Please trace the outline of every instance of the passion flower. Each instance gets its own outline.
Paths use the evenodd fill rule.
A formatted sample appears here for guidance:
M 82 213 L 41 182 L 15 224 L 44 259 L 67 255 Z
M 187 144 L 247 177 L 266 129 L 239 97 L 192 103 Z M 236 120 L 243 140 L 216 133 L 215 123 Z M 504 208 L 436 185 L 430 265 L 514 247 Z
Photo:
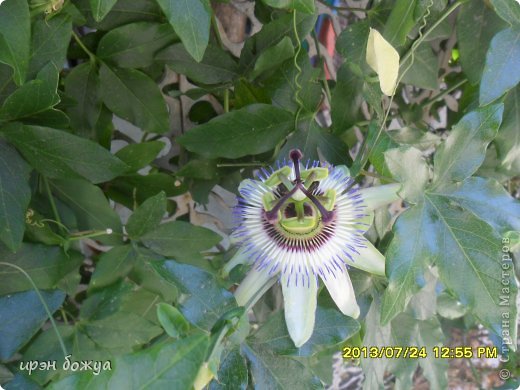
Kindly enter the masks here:
M 351 266 L 382 276 L 385 272 L 385 257 L 363 236 L 373 221 L 373 209 L 397 199 L 398 184 L 362 189 L 358 189 L 345 166 L 333 166 L 317 162 L 301 164 L 302 154 L 299 150 L 292 150 L 289 155 L 290 159 L 275 170 L 263 170 L 258 180 L 244 179 L 239 188 L 240 195 L 236 210 L 238 225 L 233 235 L 240 248 L 235 256 L 226 267 L 228 271 L 237 264 L 246 262 L 253 263 L 253 267 L 234 294 L 239 305 L 252 305 L 277 279 L 281 283 L 284 301 L 285 319 L 289 333 L 296 346 L 300 347 L 309 339 L 313 332 L 319 280 L 323 281 L 331 296 L 343 314 L 357 318 L 360 312 L 347 268 Z

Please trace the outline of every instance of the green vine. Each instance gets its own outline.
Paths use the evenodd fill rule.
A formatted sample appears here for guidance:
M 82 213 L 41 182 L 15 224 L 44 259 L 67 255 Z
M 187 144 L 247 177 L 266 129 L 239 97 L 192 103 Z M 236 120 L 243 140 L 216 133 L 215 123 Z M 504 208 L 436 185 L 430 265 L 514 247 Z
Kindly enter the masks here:
M 11 267 L 17 270 L 25 276 L 29 281 L 37 295 L 42 304 L 49 319 L 58 339 L 61 348 L 65 358 L 68 354 L 68 353 L 63 340 L 59 331 L 57 327 L 56 323 L 48 306 L 35 283 L 28 273 L 20 267 L 16 265 L 10 263 L 4 262 L 0 262 L 0 265 Z
M 294 129 L 297 130 L 298 128 L 299 117 L 304 107 L 304 103 L 301 99 L 300 94 L 302 87 L 299 80 L 302 74 L 302 70 L 298 63 L 298 57 L 301 51 L 302 46 L 301 41 L 298 34 L 297 27 L 296 19 L 297 11 L 293 9 L 293 30 L 297 44 L 296 51 L 294 57 L 294 66 L 297 71 L 294 80 L 295 88 L 296 86 L 294 97 L 295 102 L 299 105 L 295 115 L 294 125 Z

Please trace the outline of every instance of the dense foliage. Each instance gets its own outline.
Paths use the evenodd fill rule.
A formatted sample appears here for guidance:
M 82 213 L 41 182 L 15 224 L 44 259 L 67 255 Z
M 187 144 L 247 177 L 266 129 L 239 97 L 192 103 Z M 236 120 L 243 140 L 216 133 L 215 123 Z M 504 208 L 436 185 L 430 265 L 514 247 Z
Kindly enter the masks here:
M 381 388 L 385 371 L 395 375 L 397 388 L 409 389 L 418 365 L 434 390 L 447 388 L 447 359 L 435 359 L 430 349 L 447 341 L 453 328 L 470 329 L 482 324 L 507 362 L 501 365 L 513 374 L 507 386 L 516 386 L 516 280 L 511 253 L 519 254 L 520 205 L 517 200 L 520 168 L 520 6 L 515 0 L 390 0 L 348 1 L 349 6 L 333 7 L 314 0 L 264 0 L 232 2 L 250 17 L 245 25 L 251 32 L 243 44 L 230 41 L 214 10 L 227 1 L 191 0 L 4 0 L 0 6 L 0 384 L 5 388 L 188 389 L 192 387 L 284 389 L 321 388 L 332 381 L 332 357 L 344 346 L 425 346 L 429 356 L 421 359 L 361 359 L 367 389 Z M 241 180 L 252 177 L 257 169 L 281 160 L 296 147 L 308 158 L 346 166 L 361 187 L 400 182 L 402 202 L 376 211 L 374 223 L 366 235 L 386 258 L 386 278 L 353 269 L 349 270 L 362 315 L 356 320 L 339 313 L 325 288 L 320 288 L 314 333 L 307 343 L 296 349 L 287 332 L 279 284 L 274 286 L 249 312 L 237 305 L 232 293 L 249 270 L 244 264 L 223 273 L 223 267 L 237 250 L 228 236 L 233 228 L 231 206 Z M 400 55 L 399 80 L 393 98 L 382 94 L 378 76 L 365 61 L 369 28 L 377 29 Z M 315 28 L 319 14 L 328 15 L 337 33 L 334 59 L 320 43 Z M 43 362 L 29 374 L 28 368 L 35 361 Z

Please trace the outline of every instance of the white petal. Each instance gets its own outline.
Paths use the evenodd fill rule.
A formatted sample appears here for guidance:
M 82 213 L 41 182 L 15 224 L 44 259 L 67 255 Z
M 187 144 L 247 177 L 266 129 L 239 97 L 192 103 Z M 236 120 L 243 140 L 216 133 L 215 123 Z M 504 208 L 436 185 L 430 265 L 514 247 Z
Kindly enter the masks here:
M 360 189 L 359 191 L 364 201 L 364 203 L 369 210 L 373 210 L 377 208 L 390 203 L 399 199 L 398 192 L 401 188 L 400 184 L 394 183 L 396 184 L 391 184 L 367 188 Z
M 342 272 L 338 271 L 334 273 L 335 277 L 330 276 L 323 280 L 331 296 L 342 313 L 351 317 L 356 318 L 359 316 L 360 312 L 359 306 L 357 304 L 352 284 L 347 270 L 343 264 L 342 267 Z
M 352 260 L 346 257 L 344 258 L 345 262 L 352 266 L 365 271 L 378 275 L 385 276 L 385 258 L 367 239 L 365 243 L 364 241 L 365 248 L 360 247 L 356 247 L 356 250 L 358 250 L 359 254 L 351 252 Z
M 239 306 L 253 305 L 265 292 L 269 288 L 273 285 L 277 278 L 273 274 L 269 275 L 269 271 L 265 269 L 259 270 L 252 268 L 244 279 L 235 292 L 235 298 Z M 250 300 L 254 299 L 254 301 Z
M 360 230 L 362 233 L 366 233 L 370 228 L 374 220 L 374 212 L 370 210 L 366 212 L 366 216 L 357 220 L 353 225 L 353 226 L 356 230 Z
M 311 336 L 313 332 L 315 319 L 315 314 L 317 302 L 317 284 L 314 276 L 310 274 L 310 279 L 303 282 L 299 279 L 297 286 L 294 279 L 295 275 L 303 275 L 297 273 L 292 275 L 291 279 L 288 284 L 288 274 L 282 274 L 281 280 L 285 311 L 285 318 L 289 334 L 296 347 L 302 346 Z

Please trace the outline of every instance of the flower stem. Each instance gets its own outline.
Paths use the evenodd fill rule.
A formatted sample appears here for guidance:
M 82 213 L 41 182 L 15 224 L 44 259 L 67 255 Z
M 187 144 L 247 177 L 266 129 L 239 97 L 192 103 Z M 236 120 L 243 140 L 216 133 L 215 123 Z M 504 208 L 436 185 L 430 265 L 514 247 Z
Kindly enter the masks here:
M 97 58 L 96 58 L 95 54 L 90 51 L 84 44 L 81 40 L 80 38 L 75 31 L 72 31 L 72 35 L 75 40 L 82 49 L 89 57 L 91 62 L 94 63 L 95 63 Z

